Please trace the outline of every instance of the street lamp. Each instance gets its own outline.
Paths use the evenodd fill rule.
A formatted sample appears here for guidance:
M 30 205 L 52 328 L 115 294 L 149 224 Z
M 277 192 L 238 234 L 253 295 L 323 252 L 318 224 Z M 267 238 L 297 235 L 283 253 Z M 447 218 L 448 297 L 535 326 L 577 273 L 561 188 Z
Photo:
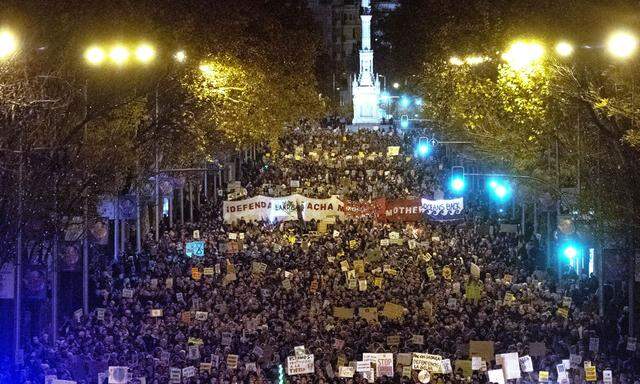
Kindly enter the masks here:
M 612 56 L 620 59 L 624 59 L 628 58 L 634 54 L 637 49 L 638 43 L 637 38 L 632 34 L 628 32 L 623 31 L 619 31 L 612 34 L 608 39 L 606 45 L 607 50 Z
M 109 57 L 113 63 L 119 66 L 123 65 L 128 61 L 130 54 L 129 50 L 123 45 L 120 44 L 113 46 L 109 53 Z
M 394 82 L 393 84 L 393 88 L 395 89 L 399 89 L 400 85 L 398 82 Z
M 102 64 L 106 56 L 104 50 L 99 47 L 95 46 L 93 46 L 86 50 L 84 56 L 86 61 L 91 65 L 97 66 L 98 65 Z
M 181 51 L 177 51 L 174 55 L 174 59 L 178 62 L 183 64 L 186 60 L 186 54 L 184 50 L 179 50 Z
M 15 35 L 11 31 L 7 30 L 0 30 L 0 60 L 5 59 L 12 55 L 17 51 L 18 47 L 18 41 Z
M 146 43 L 142 43 L 137 47 L 135 51 L 135 55 L 138 61 L 144 64 L 148 64 L 155 58 L 156 54 L 154 47 Z
M 511 44 L 509 48 L 501 57 L 515 70 L 520 71 L 530 69 L 532 65 L 540 61 L 543 57 L 545 52 L 544 48 L 540 43 L 533 41 L 518 40 Z
M 567 57 L 571 56 L 574 52 L 574 48 L 573 45 L 565 41 L 561 41 L 555 46 L 555 50 L 558 55 L 562 57 Z

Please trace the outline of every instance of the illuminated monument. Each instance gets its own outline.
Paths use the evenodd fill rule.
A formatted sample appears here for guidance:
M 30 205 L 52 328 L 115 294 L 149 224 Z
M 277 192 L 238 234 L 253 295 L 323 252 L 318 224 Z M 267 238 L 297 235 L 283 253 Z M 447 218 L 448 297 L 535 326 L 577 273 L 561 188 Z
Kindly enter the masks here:
M 381 119 L 379 107 L 380 85 L 378 77 L 373 71 L 373 50 L 371 46 L 371 13 L 370 0 L 362 0 L 361 23 L 362 28 L 361 37 L 361 48 L 359 52 L 359 74 L 354 78 L 352 86 L 354 115 L 352 124 L 379 124 Z

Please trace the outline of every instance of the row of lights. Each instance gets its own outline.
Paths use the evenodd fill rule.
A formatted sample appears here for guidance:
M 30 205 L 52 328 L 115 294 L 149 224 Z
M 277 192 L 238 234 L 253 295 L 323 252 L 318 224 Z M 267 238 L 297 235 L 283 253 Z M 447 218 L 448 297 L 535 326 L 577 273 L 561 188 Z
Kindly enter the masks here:
M 519 40 L 512 43 L 509 47 L 507 51 L 502 54 L 502 59 L 515 69 L 522 69 L 542 59 L 545 54 L 545 48 L 542 43 L 534 40 Z M 612 56 L 618 59 L 627 59 L 634 55 L 638 48 L 639 43 L 637 38 L 634 34 L 624 31 L 619 31 L 610 35 L 606 42 L 605 46 L 608 53 Z M 455 55 L 449 59 L 449 63 L 456 66 L 469 65 L 477 65 L 491 60 L 491 58 L 484 56 L 471 55 L 463 59 Z M 574 45 L 567 41 L 560 41 L 554 47 L 555 52 L 558 56 L 566 58 L 572 56 L 575 51 Z M 589 45 L 584 48 L 591 48 Z
M 84 53 L 84 58 L 89 65 L 98 66 L 104 63 L 108 60 L 117 66 L 123 66 L 130 61 L 133 56 L 138 63 L 147 64 L 153 62 L 157 55 L 156 49 L 153 45 L 146 43 L 141 43 L 133 48 L 119 43 L 112 46 L 107 49 L 97 45 L 89 47 Z M 14 33 L 7 29 L 0 29 L 0 60 L 4 60 L 14 55 L 18 51 L 19 45 L 18 39 Z M 181 63 L 185 62 L 187 57 L 185 51 L 181 50 L 172 55 L 176 61 Z
M 94 66 L 101 65 L 108 60 L 117 66 L 123 66 L 128 63 L 133 55 L 136 61 L 142 64 L 148 64 L 154 61 L 157 55 L 155 47 L 147 43 L 141 43 L 132 49 L 123 44 L 115 44 L 107 50 L 99 46 L 93 46 L 87 49 L 84 54 L 85 61 Z M 181 50 L 172 55 L 177 62 L 183 63 L 186 59 L 186 53 Z

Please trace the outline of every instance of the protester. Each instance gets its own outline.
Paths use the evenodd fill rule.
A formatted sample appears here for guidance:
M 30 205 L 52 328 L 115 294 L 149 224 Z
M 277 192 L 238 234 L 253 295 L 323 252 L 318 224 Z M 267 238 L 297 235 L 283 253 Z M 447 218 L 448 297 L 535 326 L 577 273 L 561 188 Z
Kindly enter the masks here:
M 304 346 L 305 354 L 314 354 L 314 374 L 286 375 L 290 383 L 368 382 L 359 372 L 351 379 L 338 378 L 339 367 L 363 359 L 363 353 L 390 352 L 427 352 L 451 361 L 451 373 L 432 375 L 431 383 L 487 382 L 487 371 L 496 368 L 496 361 L 487 361 L 484 370 L 474 370 L 469 379 L 456 360 L 469 360 L 469 342 L 473 340 L 494 341 L 495 354 L 512 352 L 533 356 L 533 372 L 522 373 L 521 383 L 538 383 L 540 370 L 549 372 L 549 380 L 557 379 L 556 365 L 576 354 L 596 367 L 600 379 L 604 369 L 611 369 L 618 383 L 631 383 L 640 373 L 637 352 L 627 350 L 627 341 L 622 332 L 609 333 L 599 316 L 593 277 L 573 276 L 571 281 L 555 281 L 553 275 L 536 269 L 537 261 L 528 258 L 534 252 L 512 233 L 500 232 L 496 220 L 481 214 L 482 205 L 467 205 L 466 216 L 452 223 L 422 219 L 415 222 L 384 222 L 372 217 L 344 218 L 326 226 L 316 221 L 223 223 L 220 205 L 210 204 L 200 213 L 200 222 L 167 229 L 157 244 L 148 237 L 141 255 L 126 254 L 120 261 L 94 270 L 93 279 L 98 304 L 88 316 L 66 321 L 54 346 L 46 333 L 32 340 L 26 348 L 23 383 L 42 383 L 46 374 L 87 384 L 111 366 L 127 366 L 132 382 L 170 383 L 171 368 L 196 367 L 194 377 L 180 379 L 182 383 L 278 382 L 280 365 L 285 376 L 287 356 L 293 356 L 295 347 Z M 287 131 L 279 143 L 244 168 L 242 184 L 248 195 L 284 196 L 294 193 L 321 199 L 336 195 L 348 201 L 442 196 L 443 160 L 440 156 L 426 160 L 415 158 L 412 149 L 415 138 L 389 130 L 346 131 L 337 119 L 327 119 L 322 126 L 307 121 Z M 377 383 L 417 382 L 417 370 L 407 378 L 394 355 L 395 377 L 376 377 Z M 204 257 L 185 256 L 186 244 L 192 240 L 197 229 L 206 248 Z M 569 376 L 574 384 L 584 379 L 584 364 L 572 368 Z M 360 317 L 358 308 L 375 308 L 377 319 Z M 539 356 L 530 349 L 531 343 L 542 343 L 548 352 Z M 384 306 L 391 303 L 401 310 L 390 318 Z M 401 147 L 398 155 L 388 156 L 390 147 Z M 353 310 L 353 316 L 340 311 L 339 307 Z

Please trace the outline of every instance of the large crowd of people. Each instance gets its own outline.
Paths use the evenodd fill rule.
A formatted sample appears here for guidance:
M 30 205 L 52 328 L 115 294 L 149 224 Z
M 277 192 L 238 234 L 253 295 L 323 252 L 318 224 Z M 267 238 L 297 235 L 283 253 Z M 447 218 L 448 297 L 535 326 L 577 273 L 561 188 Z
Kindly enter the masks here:
M 496 359 L 484 359 L 478 368 L 470 354 L 470 341 L 492 341 L 494 354 L 513 353 L 532 357 L 533 371 L 521 373 L 520 383 L 543 382 L 545 370 L 551 383 L 558 381 L 558 366 L 571 357 L 567 381 L 576 384 L 585 381 L 587 362 L 596 367 L 599 382 L 603 380 L 603 370 L 611 370 L 615 383 L 634 383 L 640 375 L 640 359 L 623 331 L 599 318 L 594 277 L 578 273 L 571 280 L 558 281 L 534 260 L 521 235 L 500 231 L 500 224 L 479 204 L 467 203 L 464 218 L 450 223 L 424 219 L 413 222 L 383 222 L 372 217 L 344 218 L 322 225 L 317 221 L 255 222 L 224 223 L 220 205 L 209 202 L 203 207 L 199 222 L 164 229 L 158 244 L 148 237 L 142 254 L 127 253 L 118 261 L 96 267 L 92 276 L 97 304 L 88 314 L 66 321 L 54 343 L 45 332 L 27 344 L 20 377 L 5 378 L 6 382 L 42 383 L 47 376 L 93 384 L 110 367 L 127 367 L 129 383 L 277 383 L 281 378 L 294 383 L 369 382 L 360 371 L 351 378 L 339 378 L 340 369 L 363 359 L 363 353 L 394 353 L 394 375 L 373 378 L 379 383 L 418 382 L 418 370 L 402 369 L 412 363 L 405 353 L 424 352 L 449 360 L 452 369 L 430 375 L 432 383 L 488 382 L 488 371 L 501 367 Z M 284 196 L 293 193 L 320 198 L 337 195 L 344 199 L 365 201 L 377 198 L 442 197 L 443 159 L 437 156 L 425 161 L 413 155 L 415 138 L 388 129 L 349 131 L 336 119 L 327 119 L 320 124 L 305 122 L 288 130 L 278 143 L 244 168 L 242 184 L 248 195 Z M 287 357 L 314 355 L 314 373 L 287 375 Z M 206 243 L 204 257 L 185 255 L 186 242 L 200 239 Z M 389 156 L 388 147 L 401 147 L 398 155 Z

